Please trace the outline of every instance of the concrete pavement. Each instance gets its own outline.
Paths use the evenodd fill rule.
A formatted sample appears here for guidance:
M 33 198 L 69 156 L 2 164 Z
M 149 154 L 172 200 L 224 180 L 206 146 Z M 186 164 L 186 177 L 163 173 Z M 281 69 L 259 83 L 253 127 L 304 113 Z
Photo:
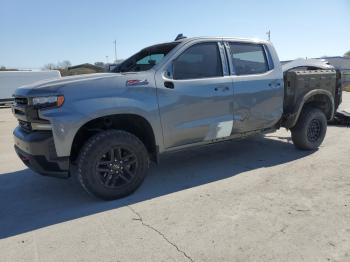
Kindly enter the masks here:
M 260 136 L 241 141 L 230 142 L 164 156 L 158 167 L 153 167 L 141 188 L 127 198 L 110 202 L 103 202 L 88 196 L 74 179 L 63 180 L 36 175 L 22 164 L 13 151 L 11 133 L 16 124 L 8 109 L 0 109 L 0 261 L 187 261 L 350 261 L 350 128 L 330 126 L 324 143 L 317 152 L 304 152 L 296 150 L 290 140 L 290 133 L 282 129 L 265 137 Z M 345 93 L 342 107 L 350 108 L 350 93 Z

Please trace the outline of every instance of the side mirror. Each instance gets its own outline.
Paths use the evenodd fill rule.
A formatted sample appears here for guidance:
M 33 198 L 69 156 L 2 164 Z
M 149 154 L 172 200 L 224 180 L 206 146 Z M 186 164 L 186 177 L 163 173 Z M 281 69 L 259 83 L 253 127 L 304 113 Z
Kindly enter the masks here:
M 152 66 L 156 65 L 156 60 L 154 60 L 150 59 L 149 61 L 148 59 L 148 63 Z
M 173 79 L 173 65 L 174 61 L 173 60 L 167 68 L 165 72 L 164 71 L 164 75 L 166 78 Z

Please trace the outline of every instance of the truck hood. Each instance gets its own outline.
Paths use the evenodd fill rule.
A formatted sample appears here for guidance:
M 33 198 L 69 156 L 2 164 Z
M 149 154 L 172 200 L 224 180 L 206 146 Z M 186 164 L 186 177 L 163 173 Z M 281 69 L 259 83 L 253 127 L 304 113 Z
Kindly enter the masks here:
M 45 88 L 56 87 L 60 87 L 64 85 L 68 85 L 74 83 L 86 81 L 92 81 L 109 77 L 115 76 L 115 74 L 107 73 L 97 73 L 95 74 L 77 75 L 73 76 L 69 76 L 56 79 L 50 79 L 37 82 L 36 82 L 32 84 L 21 87 L 19 88 L 29 88 L 34 89 Z
M 15 95 L 19 96 L 23 96 L 48 95 L 57 93 L 73 87 L 78 87 L 80 88 L 96 86 L 96 87 L 103 86 L 125 87 L 128 80 L 147 80 L 147 77 L 150 77 L 149 73 L 141 72 L 135 73 L 101 73 L 82 75 L 63 77 L 58 79 L 54 79 L 41 81 L 28 85 L 17 88 Z

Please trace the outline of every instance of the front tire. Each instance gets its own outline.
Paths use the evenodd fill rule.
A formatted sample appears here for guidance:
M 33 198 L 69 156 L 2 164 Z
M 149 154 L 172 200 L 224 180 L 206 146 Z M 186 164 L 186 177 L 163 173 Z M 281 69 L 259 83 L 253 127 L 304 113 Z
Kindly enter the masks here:
M 324 113 L 318 108 L 306 107 L 302 112 L 300 116 L 296 125 L 291 130 L 292 136 L 292 140 L 295 146 L 300 149 L 305 150 L 315 150 L 320 146 L 324 139 L 326 134 L 327 128 L 327 119 Z
M 90 138 L 83 147 L 78 158 L 78 177 L 81 185 L 87 192 L 99 198 L 106 200 L 110 200 L 117 199 L 130 194 L 136 190 L 140 186 L 144 179 L 149 165 L 149 158 L 147 150 L 144 145 L 137 137 L 130 133 L 124 131 L 114 130 L 108 130 L 99 133 Z

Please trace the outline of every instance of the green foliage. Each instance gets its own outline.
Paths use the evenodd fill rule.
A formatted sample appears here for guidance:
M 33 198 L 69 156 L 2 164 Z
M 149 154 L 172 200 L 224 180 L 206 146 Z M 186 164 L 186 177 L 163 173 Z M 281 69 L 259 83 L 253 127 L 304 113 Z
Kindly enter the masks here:
M 343 55 L 346 57 L 350 57 L 350 50 Z

